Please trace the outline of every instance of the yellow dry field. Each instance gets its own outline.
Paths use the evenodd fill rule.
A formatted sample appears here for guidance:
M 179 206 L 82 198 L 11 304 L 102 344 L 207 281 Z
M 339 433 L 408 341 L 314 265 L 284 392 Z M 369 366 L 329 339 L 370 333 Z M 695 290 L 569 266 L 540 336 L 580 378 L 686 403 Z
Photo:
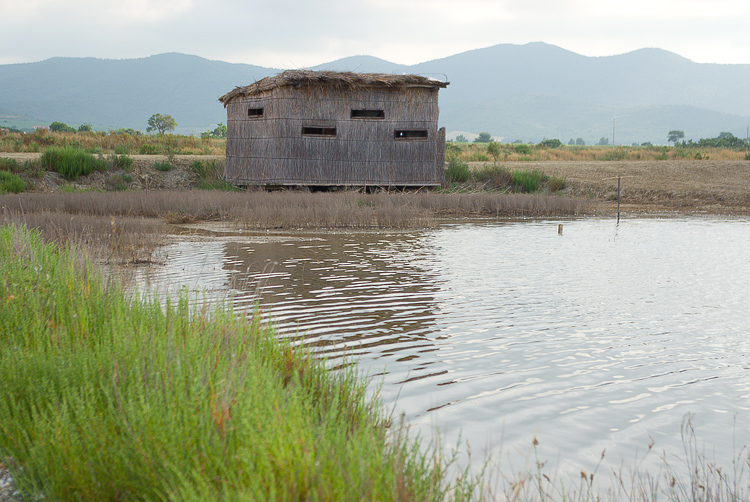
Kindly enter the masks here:
M 620 176 L 622 211 L 673 211 L 689 213 L 732 214 L 742 215 L 750 214 L 750 161 L 738 160 L 666 160 L 662 161 L 550 161 L 528 162 L 503 162 L 502 165 L 509 169 L 538 170 L 550 175 L 565 178 L 569 184 L 565 194 L 595 200 L 600 211 L 616 211 L 618 180 Z M 471 163 L 474 168 L 487 163 Z

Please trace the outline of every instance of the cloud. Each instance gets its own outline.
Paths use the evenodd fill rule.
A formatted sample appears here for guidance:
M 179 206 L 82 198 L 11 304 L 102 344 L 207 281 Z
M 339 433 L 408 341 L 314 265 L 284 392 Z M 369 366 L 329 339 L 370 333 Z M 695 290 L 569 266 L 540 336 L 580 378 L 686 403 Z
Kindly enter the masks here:
M 0 0 L 0 63 L 35 61 L 56 56 L 132 58 L 167 52 L 181 52 L 219 60 L 285 68 L 317 65 L 352 55 L 370 55 L 403 64 L 412 64 L 501 43 L 522 44 L 541 40 L 587 56 L 613 55 L 646 47 L 659 47 L 701 62 L 750 62 L 750 32 L 743 23 L 750 15 L 750 2 L 731 0 L 635 0 L 602 2 L 598 0 L 419 0 L 319 0 L 315 2 L 296 0 L 122 0 L 114 3 L 97 0 Z

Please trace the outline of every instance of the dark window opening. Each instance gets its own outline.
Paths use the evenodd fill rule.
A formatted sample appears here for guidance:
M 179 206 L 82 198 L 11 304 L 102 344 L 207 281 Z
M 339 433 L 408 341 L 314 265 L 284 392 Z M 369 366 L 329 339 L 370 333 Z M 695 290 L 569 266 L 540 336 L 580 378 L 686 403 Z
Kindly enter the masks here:
M 385 114 L 384 110 L 368 109 L 351 109 L 351 118 L 366 119 L 385 119 Z
M 312 127 L 302 127 L 302 136 L 334 137 L 336 136 L 336 128 Z
M 394 135 L 394 139 L 398 140 L 409 139 L 428 139 L 428 130 L 395 130 Z
M 248 117 L 252 118 L 256 118 L 263 117 L 264 113 L 264 109 L 262 108 L 249 108 L 248 111 Z

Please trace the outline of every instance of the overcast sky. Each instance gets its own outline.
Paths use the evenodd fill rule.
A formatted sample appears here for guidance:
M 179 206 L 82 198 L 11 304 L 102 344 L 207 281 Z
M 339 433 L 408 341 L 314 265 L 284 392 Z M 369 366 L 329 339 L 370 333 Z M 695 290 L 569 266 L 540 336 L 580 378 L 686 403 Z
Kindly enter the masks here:
M 413 64 L 498 44 L 520 44 L 541 41 L 587 56 L 616 55 L 647 47 L 661 48 L 701 63 L 750 64 L 750 0 L 261 0 L 0 0 L 0 64 L 32 62 L 54 57 L 139 58 L 167 52 L 179 52 L 216 60 L 285 69 L 308 67 L 355 55 L 370 55 L 401 64 Z

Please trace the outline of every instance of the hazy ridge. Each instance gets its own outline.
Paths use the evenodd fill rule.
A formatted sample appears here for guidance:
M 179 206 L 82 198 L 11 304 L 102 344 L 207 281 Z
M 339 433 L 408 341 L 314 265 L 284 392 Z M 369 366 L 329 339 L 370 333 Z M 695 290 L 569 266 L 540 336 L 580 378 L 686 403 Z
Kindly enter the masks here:
M 660 49 L 644 49 L 617 56 L 590 58 L 548 44 L 534 43 L 521 46 L 506 44 L 471 51 L 415 65 L 400 65 L 369 56 L 352 56 L 312 68 L 366 72 L 415 73 L 450 81 L 450 86 L 440 92 L 441 124 L 449 131 L 490 132 L 493 136 L 537 142 L 544 138 L 558 138 L 564 142 L 581 137 L 589 144 L 606 136 L 611 142 L 614 124 L 616 144 L 649 142 L 665 143 L 669 129 L 685 130 L 686 138 L 714 137 L 724 130 L 744 138 L 750 125 L 750 65 L 699 64 Z M 200 132 L 226 121 L 225 111 L 216 98 L 234 88 L 276 73 L 282 70 L 243 64 L 232 64 L 171 52 L 140 59 L 112 60 L 89 58 L 54 58 L 36 63 L 0 65 L 0 126 L 12 125 L 22 119 L 44 125 L 57 120 L 73 125 L 87 122 L 97 126 L 145 130 L 147 119 L 154 113 L 170 113 L 179 123 L 179 132 Z

